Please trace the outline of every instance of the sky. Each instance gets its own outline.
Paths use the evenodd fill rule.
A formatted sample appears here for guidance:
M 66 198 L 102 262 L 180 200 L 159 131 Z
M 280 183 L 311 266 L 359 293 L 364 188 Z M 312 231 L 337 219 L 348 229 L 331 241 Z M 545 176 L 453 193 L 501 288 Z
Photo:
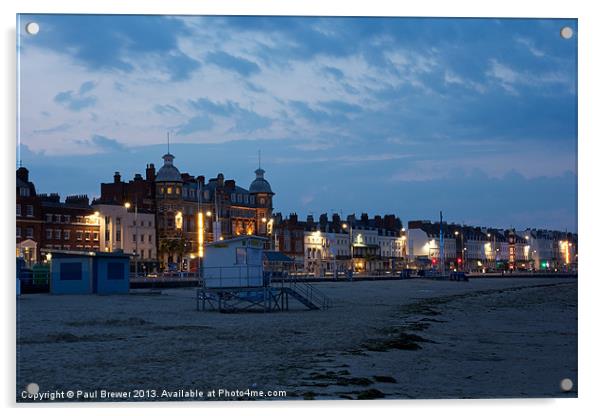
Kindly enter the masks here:
M 261 150 L 261 164 L 274 191 L 274 210 L 285 214 L 355 213 L 396 214 L 404 221 L 419 219 L 437 220 L 441 209 L 447 221 L 475 225 L 523 228 L 577 229 L 577 20 L 297 17 L 21 15 L 19 22 L 19 142 L 17 157 L 29 171 L 38 191 L 99 196 L 101 182 L 110 182 L 116 170 L 127 180 L 144 171 L 147 163 L 161 167 L 168 131 L 171 136 L 171 152 L 180 171 L 211 178 L 221 172 L 245 188 L 252 182 Z M 23 28 L 31 20 L 40 24 L 40 33 L 32 37 Z M 576 36 L 567 40 L 560 36 L 561 27 L 572 27 Z

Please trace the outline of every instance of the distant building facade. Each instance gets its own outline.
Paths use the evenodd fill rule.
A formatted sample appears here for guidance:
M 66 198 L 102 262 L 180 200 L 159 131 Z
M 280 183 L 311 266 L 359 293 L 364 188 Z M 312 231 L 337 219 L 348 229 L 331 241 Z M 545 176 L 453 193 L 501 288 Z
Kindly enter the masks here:
M 332 275 L 336 273 L 343 274 L 351 268 L 360 273 L 386 273 L 401 268 L 405 250 L 405 239 L 402 233 L 401 221 L 393 215 L 382 217 L 376 216 L 371 220 L 366 214 L 362 214 L 361 220 L 356 220 L 354 215 L 348 216 L 347 221 L 342 221 L 338 214 L 334 214 L 329 221 L 327 214 L 322 214 L 317 222 L 310 214 L 305 221 L 299 221 L 295 213 L 284 219 L 276 213 L 274 227 L 275 249 L 294 259 L 298 269 L 316 276 Z
M 153 164 L 148 164 L 145 178 L 137 174 L 131 182 L 122 182 L 119 173 L 115 174 L 113 183 L 101 184 L 101 195 L 96 204 L 115 204 L 122 205 L 128 202 L 132 205 L 154 213 L 156 227 L 155 250 L 161 269 L 193 270 L 196 264 L 195 260 L 199 251 L 199 228 L 202 220 L 198 216 L 202 213 L 203 241 L 208 242 L 244 235 L 256 235 L 263 236 L 268 235 L 272 213 L 274 193 L 269 183 L 264 177 L 265 171 L 259 167 L 255 172 L 256 177 L 248 189 L 237 186 L 235 180 L 226 180 L 222 173 L 206 182 L 204 176 L 193 176 L 187 173 L 181 173 L 174 163 L 175 156 L 167 152 L 163 157 L 163 166 L 156 172 Z
M 16 173 L 16 256 L 23 258 L 28 266 L 40 261 L 40 246 L 42 242 L 42 212 L 39 199 L 37 196 L 35 186 L 29 179 L 29 172 L 25 167 L 20 167 Z
M 410 262 L 417 268 L 440 268 L 441 255 L 440 250 L 440 231 L 442 227 L 445 270 L 475 271 L 536 270 L 576 270 L 577 244 L 577 235 L 572 233 L 564 233 L 556 231 L 534 230 L 517 231 L 513 229 L 500 229 L 443 223 L 441 228 L 439 222 L 421 221 L 409 221 L 407 233 Z
M 125 205 L 94 203 L 93 208 L 99 214 L 100 222 L 100 252 L 123 252 L 137 257 L 140 272 L 149 272 L 156 271 L 158 267 L 156 244 L 156 226 L 154 213 L 143 209 L 138 209 L 130 204 L 128 209 Z
M 43 223 L 42 244 L 43 251 L 58 250 L 93 251 L 98 251 L 100 247 L 100 217 L 89 204 L 89 198 L 85 195 L 68 196 L 62 202 L 59 194 L 53 194 L 40 194 L 39 196 L 42 212 Z

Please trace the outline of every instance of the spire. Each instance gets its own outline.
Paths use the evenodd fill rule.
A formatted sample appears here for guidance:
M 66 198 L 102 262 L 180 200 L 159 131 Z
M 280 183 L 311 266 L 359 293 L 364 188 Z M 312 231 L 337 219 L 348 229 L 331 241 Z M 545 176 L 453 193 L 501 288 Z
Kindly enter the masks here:
M 167 135 L 167 154 L 170 154 L 170 134 L 168 130 Z
M 258 150 L 258 166 L 260 170 L 261 168 L 261 150 Z

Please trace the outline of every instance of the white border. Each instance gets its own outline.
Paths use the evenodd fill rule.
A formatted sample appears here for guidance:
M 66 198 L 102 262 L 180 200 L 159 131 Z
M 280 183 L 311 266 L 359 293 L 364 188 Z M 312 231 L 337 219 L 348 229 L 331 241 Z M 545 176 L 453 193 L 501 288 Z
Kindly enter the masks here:
M 208 412 L 258 414 L 292 414 L 344 412 L 353 415 L 361 415 L 373 408 L 381 414 L 418 413 L 457 415 L 493 415 L 527 411 L 549 415 L 586 414 L 599 407 L 598 388 L 600 384 L 600 326 L 597 322 L 600 315 L 600 264 L 595 238 L 602 232 L 598 218 L 600 210 L 600 142 L 602 138 L 600 110 L 595 107 L 595 101 L 600 95 L 602 23 L 593 2 L 562 1 L 528 2 L 524 0 L 511 0 L 492 2 L 464 0 L 446 1 L 426 0 L 396 3 L 380 0 L 363 1 L 347 0 L 328 1 L 324 0 L 287 1 L 283 0 L 203 0 L 143 0 L 139 1 L 97 0 L 72 1 L 64 0 L 5 0 L 0 4 L 3 35 L 2 50 L 2 78 L 4 98 L 0 103 L 0 112 L 4 128 L 2 178 L 0 183 L 7 202 L 0 205 L 3 236 L 0 251 L 4 272 L 1 277 L 4 300 L 2 310 L 5 335 L 2 345 L 3 371 L 0 388 L 2 406 L 14 407 L 15 332 L 14 269 L 14 204 L 10 201 L 14 199 L 15 132 L 15 31 L 16 13 L 84 13 L 183 14 L 345 15 L 366 16 L 397 15 L 401 16 L 482 17 L 551 17 L 579 19 L 579 237 L 580 257 L 579 326 L 579 399 L 553 400 L 470 400 L 358 402 L 276 403 L 204 403 L 200 405 L 181 403 L 136 405 L 146 414 L 164 414 L 166 406 L 177 407 L 177 411 L 196 414 Z M 25 413 L 64 414 L 85 413 L 100 414 L 124 405 L 112 405 L 107 409 L 98 405 L 61 407 L 24 406 Z

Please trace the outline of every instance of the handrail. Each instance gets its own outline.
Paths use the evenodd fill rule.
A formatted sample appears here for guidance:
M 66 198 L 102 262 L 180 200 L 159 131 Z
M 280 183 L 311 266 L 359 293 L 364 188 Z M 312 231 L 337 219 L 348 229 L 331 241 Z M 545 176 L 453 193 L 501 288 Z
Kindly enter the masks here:
M 297 279 L 292 279 L 288 281 L 290 287 L 293 288 L 299 292 L 304 296 L 311 302 L 319 306 L 323 309 L 327 309 L 332 307 L 332 300 L 321 291 L 310 284 L 306 282 L 295 280 Z

